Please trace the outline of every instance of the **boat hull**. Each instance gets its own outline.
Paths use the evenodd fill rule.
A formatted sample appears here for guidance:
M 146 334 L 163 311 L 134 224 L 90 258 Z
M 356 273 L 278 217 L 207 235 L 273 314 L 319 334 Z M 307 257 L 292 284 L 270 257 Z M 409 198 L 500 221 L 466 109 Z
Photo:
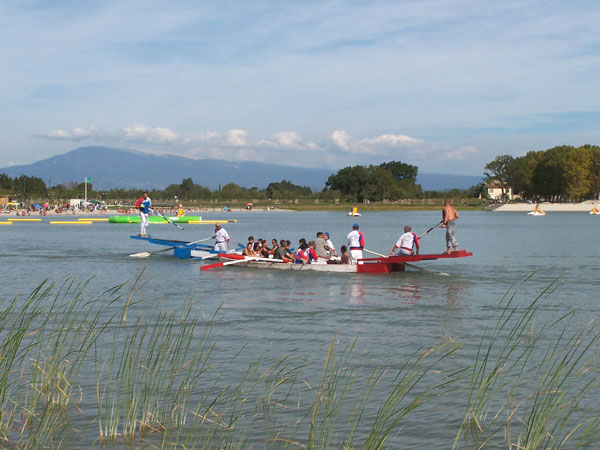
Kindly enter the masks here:
M 385 257 L 360 259 L 357 264 L 298 264 L 279 262 L 273 262 L 265 260 L 259 260 L 238 255 L 222 254 L 218 255 L 219 259 L 223 261 L 229 261 L 238 266 L 253 268 L 279 270 L 288 270 L 321 272 L 342 273 L 359 273 L 382 274 L 401 272 L 406 269 L 406 265 L 415 262 L 440 259 L 468 257 L 474 255 L 464 250 L 451 252 L 451 253 Z

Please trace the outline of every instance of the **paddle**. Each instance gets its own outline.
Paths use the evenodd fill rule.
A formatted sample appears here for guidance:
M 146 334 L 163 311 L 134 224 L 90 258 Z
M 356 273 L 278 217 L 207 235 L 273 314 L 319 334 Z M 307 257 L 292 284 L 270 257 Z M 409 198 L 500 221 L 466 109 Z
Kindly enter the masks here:
M 403 263 L 404 265 L 418 270 L 426 273 L 444 276 L 451 276 L 447 273 L 443 272 L 433 272 L 423 268 L 410 263 L 404 262 Z M 380 257 L 386 258 L 390 257 L 376 252 L 371 251 L 367 249 L 363 248 L 364 249 L 362 250 Z
M 238 263 L 252 261 L 278 262 L 283 263 L 284 261 L 280 259 L 265 258 L 255 257 L 246 257 L 243 259 L 237 259 L 230 261 L 221 262 L 208 265 L 201 266 L 201 270 L 208 270 L 225 266 Z
M 129 257 L 143 258 L 147 257 L 174 249 L 176 247 L 167 247 L 169 248 L 162 249 L 158 251 L 152 252 L 142 252 L 134 254 L 130 254 Z M 190 245 L 209 240 L 213 239 L 211 236 L 210 238 L 206 238 L 199 240 L 187 243 L 184 245 Z
M 172 221 L 157 211 L 153 209 L 150 209 L 152 212 L 160 217 L 164 220 L 171 224 L 175 225 L 178 228 L 182 230 L 184 230 L 184 228 L 177 224 Z
M 420 239 L 422 238 L 431 231 L 436 228 L 440 226 L 439 225 L 443 223 L 443 220 L 440 221 L 440 222 L 428 229 L 428 230 L 418 237 Z

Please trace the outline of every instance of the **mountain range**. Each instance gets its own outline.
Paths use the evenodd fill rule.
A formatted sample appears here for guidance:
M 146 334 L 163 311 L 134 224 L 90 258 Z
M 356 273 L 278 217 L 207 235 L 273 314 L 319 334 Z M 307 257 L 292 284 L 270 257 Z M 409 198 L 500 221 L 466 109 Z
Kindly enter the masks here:
M 0 173 L 5 173 L 12 177 L 18 177 L 22 174 L 42 178 L 49 187 L 73 181 L 83 182 L 85 178 L 90 178 L 95 190 L 107 190 L 113 188 L 163 189 L 170 184 L 179 184 L 184 178 L 191 178 L 197 184 L 205 186 L 213 190 L 230 182 L 246 187 L 266 188 L 270 182 L 279 182 L 285 179 L 297 185 L 308 186 L 315 191 L 322 190 L 328 177 L 337 171 L 330 169 L 306 168 L 278 165 L 248 161 L 228 161 L 213 159 L 195 159 L 174 155 L 149 153 L 135 150 L 100 147 L 80 147 L 66 153 L 53 156 L 28 165 L 16 165 L 0 169 Z M 476 176 L 426 173 L 419 173 L 417 180 L 424 190 L 436 190 L 441 191 L 454 188 L 465 189 L 481 182 L 483 177 Z

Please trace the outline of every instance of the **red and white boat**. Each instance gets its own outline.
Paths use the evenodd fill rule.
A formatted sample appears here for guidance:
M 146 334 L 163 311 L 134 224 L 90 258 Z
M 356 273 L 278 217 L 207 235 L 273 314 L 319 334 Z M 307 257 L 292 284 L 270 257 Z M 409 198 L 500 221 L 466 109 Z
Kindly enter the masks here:
M 412 263 L 441 259 L 470 257 L 474 254 L 465 250 L 459 250 L 448 253 L 436 254 L 426 254 L 406 256 L 379 257 L 359 259 L 356 264 L 297 264 L 264 258 L 246 257 L 242 255 L 228 254 L 223 254 L 217 255 L 222 262 L 203 266 L 200 269 L 205 270 L 230 265 L 235 265 L 253 268 L 283 270 L 313 271 L 320 272 L 361 273 L 371 273 L 375 274 L 401 272 L 405 270 L 406 266 L 420 270 L 425 270 L 417 266 Z

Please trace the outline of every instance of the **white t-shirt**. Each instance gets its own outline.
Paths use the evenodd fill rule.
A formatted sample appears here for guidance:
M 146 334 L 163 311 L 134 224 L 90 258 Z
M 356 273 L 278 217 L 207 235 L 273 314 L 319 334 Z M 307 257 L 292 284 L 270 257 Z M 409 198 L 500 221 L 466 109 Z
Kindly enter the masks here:
M 230 238 L 226 230 L 222 228 L 218 229 L 220 230 L 215 231 L 215 235 L 216 241 L 217 243 L 221 243 L 225 242 Z
M 403 250 L 408 251 L 412 251 L 414 242 L 414 237 L 412 232 L 407 232 L 403 234 L 402 234 L 395 245 L 397 247 Z

